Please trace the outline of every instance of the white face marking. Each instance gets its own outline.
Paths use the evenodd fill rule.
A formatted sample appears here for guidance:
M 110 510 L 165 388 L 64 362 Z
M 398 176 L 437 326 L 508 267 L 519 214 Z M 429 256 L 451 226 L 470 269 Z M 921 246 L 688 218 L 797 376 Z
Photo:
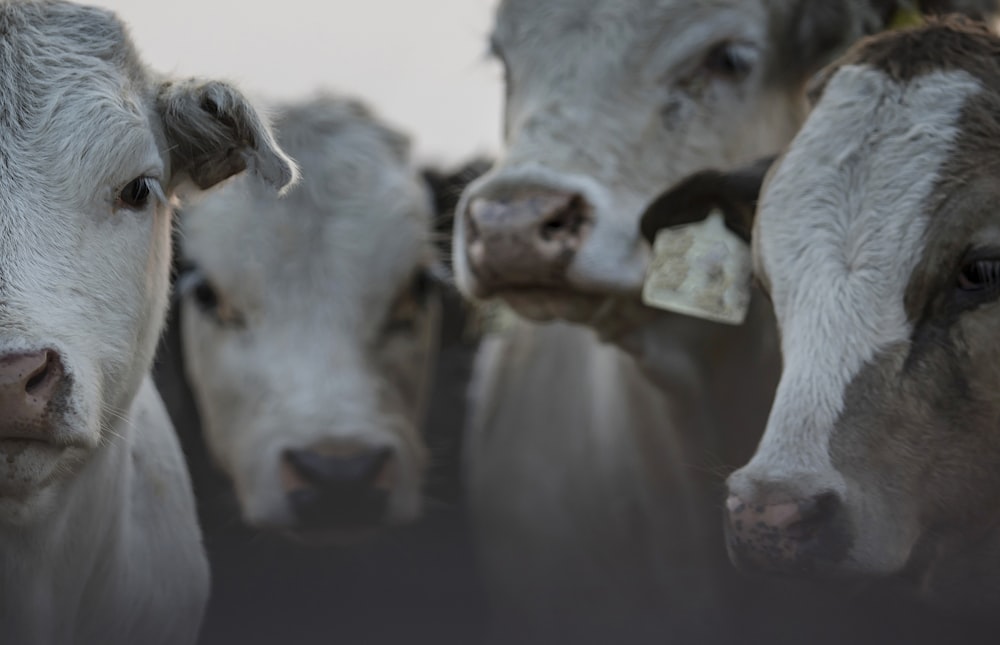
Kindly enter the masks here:
M 183 214 L 183 255 L 198 267 L 227 309 L 239 312 L 242 325 L 220 325 L 213 312 L 200 311 L 193 293 L 184 294 L 181 328 L 186 367 L 212 453 L 234 482 L 246 521 L 259 526 L 294 527 L 295 522 L 279 472 L 284 450 L 330 449 L 335 452 L 388 447 L 394 449 L 395 479 L 387 510 L 389 523 L 413 520 L 420 512 L 426 455 L 420 431 L 425 393 L 429 385 L 437 321 L 433 300 L 424 307 L 406 302 L 416 275 L 431 260 L 429 199 L 411 164 L 389 144 L 403 140 L 367 116 L 361 117 L 342 103 L 323 100 L 290 108 L 276 116 L 282 144 L 302 166 L 303 182 L 278 199 L 240 178 Z
M 612 0 L 585 4 L 563 0 L 547 2 L 504 1 L 498 11 L 495 38 L 509 69 L 505 120 L 506 152 L 492 171 L 468 188 L 457 212 L 463 212 L 471 200 L 499 185 L 537 186 L 582 195 L 591 208 L 594 226 L 567 271 L 571 290 L 594 294 L 639 294 L 645 274 L 649 251 L 638 235 L 638 219 L 644 207 L 664 188 L 702 167 L 728 168 L 774 152 L 790 139 L 805 109 L 797 88 L 768 87 L 765 83 L 769 23 L 774 7 L 762 0 L 666 0 L 654 2 Z M 711 47 L 723 42 L 736 43 L 751 67 L 745 78 L 722 78 L 702 69 Z M 457 284 L 468 295 L 482 295 L 466 259 L 464 219 L 457 216 L 454 243 Z M 518 311 L 536 309 L 544 319 L 546 306 L 518 302 Z
M 764 437 L 753 460 L 730 479 L 731 491 L 753 498 L 767 490 L 772 503 L 831 490 L 846 496 L 849 504 L 858 491 L 849 491 L 831 463 L 828 450 L 832 429 L 842 410 L 845 389 L 863 365 L 891 344 L 908 342 L 913 327 L 905 314 L 903 299 L 908 280 L 921 255 L 927 222 L 925 205 L 958 134 L 961 110 L 981 85 L 966 72 L 933 72 L 901 86 L 880 71 L 864 66 L 844 66 L 831 79 L 821 99 L 764 189 L 758 211 L 755 235 L 757 262 L 767 275 L 782 337 L 784 370 Z

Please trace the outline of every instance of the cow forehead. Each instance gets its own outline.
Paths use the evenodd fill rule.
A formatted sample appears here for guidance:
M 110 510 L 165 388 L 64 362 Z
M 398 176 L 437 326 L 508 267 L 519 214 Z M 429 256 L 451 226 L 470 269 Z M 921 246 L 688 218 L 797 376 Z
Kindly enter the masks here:
M 757 224 L 759 261 L 774 286 L 772 295 L 781 315 L 788 303 L 814 290 L 796 286 L 818 278 L 827 281 L 878 276 L 880 288 L 900 294 L 920 253 L 927 221 L 926 204 L 961 132 L 961 114 L 969 99 L 982 89 L 979 80 L 960 70 L 932 72 L 904 84 L 893 80 L 879 70 L 859 64 L 842 67 L 830 81 L 826 91 L 774 171 L 761 198 Z
M 669 60 L 672 52 L 687 53 L 692 47 L 710 45 L 703 40 L 719 29 L 729 29 L 734 37 L 751 27 L 757 33 L 762 33 L 767 16 L 762 3 L 743 0 L 600 0 L 584 2 L 577 0 L 551 0 L 547 2 L 528 0 L 505 0 L 498 8 L 493 38 L 505 48 L 504 54 L 519 55 L 522 49 L 551 48 L 558 42 L 559 56 L 540 58 L 531 54 L 532 66 L 543 62 L 549 65 L 567 66 L 583 59 L 599 58 L 611 64 L 616 60 L 642 65 L 652 56 Z
M 121 23 L 108 11 L 60 3 L 6 3 L 0 7 L 0 152 L 9 181 L 34 172 L 48 176 L 49 182 L 72 179 L 87 173 L 114 173 L 121 167 L 147 157 L 153 144 L 145 101 L 148 77 Z
M 807 428 L 826 436 L 842 410 L 844 390 L 865 363 L 894 343 L 907 341 L 913 328 L 903 304 L 907 284 L 924 251 L 933 193 L 961 135 L 961 116 L 970 98 L 981 92 L 981 82 L 961 70 L 934 71 L 905 82 L 894 80 L 880 70 L 860 64 L 840 67 L 766 186 L 758 212 L 756 253 L 758 264 L 767 274 L 782 335 L 785 372 L 763 445 L 776 443 L 775 435 Z M 825 450 L 828 436 L 808 439 Z
M 240 177 L 184 213 L 184 255 L 200 267 L 235 305 L 270 310 L 286 307 L 293 298 L 324 296 L 329 304 L 363 301 L 377 307 L 396 294 L 420 263 L 430 258 L 430 199 L 409 160 L 407 140 L 378 122 L 374 117 L 351 101 L 322 97 L 308 103 L 278 108 L 275 119 L 282 147 L 299 162 L 303 178 L 288 194 L 278 198 L 251 177 Z M 319 315 L 326 315 L 319 306 L 312 308 Z

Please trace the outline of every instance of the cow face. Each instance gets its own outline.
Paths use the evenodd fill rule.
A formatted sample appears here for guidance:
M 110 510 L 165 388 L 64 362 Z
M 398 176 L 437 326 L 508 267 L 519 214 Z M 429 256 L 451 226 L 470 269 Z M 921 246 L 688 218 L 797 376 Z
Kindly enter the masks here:
M 842 46 L 874 25 L 878 18 L 864 3 L 750 0 L 603 0 L 599 2 L 508 0 L 499 5 L 491 45 L 506 69 L 505 152 L 493 170 L 467 189 L 456 219 L 454 256 L 458 281 L 464 292 L 475 297 L 501 296 L 521 314 L 538 319 L 558 317 L 585 322 L 606 297 L 638 295 L 645 275 L 649 247 L 637 234 L 638 215 L 661 188 L 702 167 L 730 167 L 776 151 L 790 139 L 804 114 L 803 84 L 808 74 Z
M 765 184 L 756 218 L 754 240 L 758 277 L 768 286 L 780 326 L 784 370 L 764 437 L 752 461 L 729 478 L 728 527 L 730 550 L 737 563 L 751 568 L 794 573 L 887 575 L 907 572 L 925 592 L 961 605 L 997 603 L 997 509 L 1000 505 L 999 356 L 993 332 L 1000 320 L 1000 194 L 995 183 L 1000 137 L 1000 97 L 992 89 L 1000 80 L 1000 40 L 981 28 L 944 22 L 916 32 L 888 36 L 865 43 L 827 74 L 819 103 Z
M 144 70 L 121 24 L 108 12 L 59 3 L 16 3 L 0 6 L 3 37 L 0 41 L 0 166 L 0 523 L 22 523 L 45 513 L 103 443 L 116 441 L 128 429 L 122 422 L 151 363 L 166 304 L 170 254 L 170 197 L 180 183 L 190 181 L 205 188 L 250 165 L 279 187 L 291 180 L 292 166 L 273 145 L 269 133 L 239 94 L 222 84 L 159 82 Z
M 429 273 L 434 257 L 431 236 L 431 210 L 425 186 L 409 160 L 408 141 L 380 124 L 357 103 L 324 97 L 279 110 L 275 123 L 282 143 L 303 167 L 303 182 L 278 201 L 250 179 L 238 180 L 184 214 L 182 253 L 194 270 L 180 279 L 182 334 L 185 364 L 212 454 L 234 483 L 245 520 L 253 526 L 291 531 L 309 539 L 342 538 L 384 523 L 395 524 L 415 519 L 421 511 L 421 489 L 428 457 L 419 431 L 437 338 L 439 293 Z

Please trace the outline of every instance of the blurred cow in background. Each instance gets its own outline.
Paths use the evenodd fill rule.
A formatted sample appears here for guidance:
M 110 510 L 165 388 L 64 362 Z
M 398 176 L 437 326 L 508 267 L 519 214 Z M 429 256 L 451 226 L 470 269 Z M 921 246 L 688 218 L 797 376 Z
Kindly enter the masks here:
M 182 217 L 176 308 L 160 356 L 157 378 L 188 453 L 216 581 L 206 627 L 208 641 L 256 643 L 291 637 L 297 642 L 330 642 L 330 612 L 336 612 L 336 636 L 350 642 L 393 640 L 416 631 L 440 642 L 472 641 L 482 616 L 462 516 L 437 502 L 458 503 L 458 460 L 467 386 L 476 344 L 463 302 L 451 286 L 443 255 L 450 242 L 451 216 L 463 186 L 485 168 L 479 161 L 452 172 L 418 169 L 411 159 L 409 141 L 355 100 L 326 94 L 273 109 L 275 134 L 301 166 L 302 181 L 283 198 L 274 200 L 257 182 L 238 180 L 186 210 Z M 306 549 L 250 530 L 243 523 L 313 543 L 350 542 L 351 549 Z M 427 497 L 433 498 L 430 518 L 416 526 L 400 528 L 424 515 Z M 370 618 L 377 611 L 394 620 Z M 397 527 L 387 535 L 376 529 Z

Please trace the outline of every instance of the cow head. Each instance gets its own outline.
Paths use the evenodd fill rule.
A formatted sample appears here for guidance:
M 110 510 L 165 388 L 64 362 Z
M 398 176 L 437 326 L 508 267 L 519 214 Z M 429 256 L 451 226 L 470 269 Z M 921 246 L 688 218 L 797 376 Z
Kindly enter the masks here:
M 650 247 L 636 234 L 640 212 L 662 188 L 701 168 L 734 166 L 777 151 L 791 138 L 805 113 L 804 83 L 810 74 L 853 40 L 882 26 L 886 14 L 880 2 L 787 0 L 603 0 L 599 2 L 507 0 L 500 4 L 491 43 L 506 70 L 505 151 L 495 167 L 466 191 L 456 222 L 454 255 L 459 286 L 471 297 L 502 297 L 520 313 L 536 319 L 561 318 L 586 321 L 609 296 L 634 298 L 642 287 Z
M 385 126 L 357 102 L 327 95 L 276 110 L 275 124 L 281 144 L 302 165 L 302 183 L 278 200 L 252 178 L 237 180 L 184 213 L 182 234 L 183 262 L 188 268 L 179 282 L 184 363 L 211 452 L 234 485 L 245 521 L 254 526 L 286 531 L 311 541 L 354 537 L 381 525 L 409 522 L 420 516 L 428 450 L 420 431 L 437 346 L 441 289 L 428 190 L 410 158 L 408 139 Z M 447 203 L 454 188 L 448 175 L 431 173 Z
M 1000 315 L 1000 221 L 995 212 L 1000 196 L 994 180 L 1000 157 L 1000 40 L 981 26 L 947 21 L 917 31 L 883 36 L 863 43 L 819 77 L 814 110 L 785 154 L 771 167 L 761 194 L 752 236 L 758 277 L 771 295 L 780 328 L 784 370 L 764 436 L 752 461 L 730 477 L 727 522 L 730 551 L 738 565 L 760 570 L 821 575 L 905 575 L 937 600 L 967 607 L 1000 601 L 1000 527 L 995 510 L 1000 506 L 999 357 L 993 337 Z
M 273 186 L 282 187 L 292 179 L 293 169 L 244 98 L 231 87 L 216 83 L 163 81 L 144 69 L 122 25 L 110 13 L 66 3 L 7 3 L 0 7 L 0 201 L 0 523 L 30 521 L 55 505 L 78 471 L 87 467 L 102 444 L 119 440 L 134 397 L 150 366 L 166 305 L 170 256 L 170 199 L 179 185 L 190 181 L 204 189 L 248 167 Z

